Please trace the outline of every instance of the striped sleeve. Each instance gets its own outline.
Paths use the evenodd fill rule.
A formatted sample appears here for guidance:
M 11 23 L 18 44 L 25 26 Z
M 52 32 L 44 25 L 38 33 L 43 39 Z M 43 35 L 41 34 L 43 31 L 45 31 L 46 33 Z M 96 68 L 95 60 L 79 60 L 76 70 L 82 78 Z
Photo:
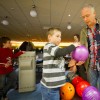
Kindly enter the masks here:
M 52 56 L 55 56 L 56 52 L 59 48 L 60 47 L 56 46 L 53 44 L 48 43 L 44 48 L 45 54 L 47 52 L 48 53 Z

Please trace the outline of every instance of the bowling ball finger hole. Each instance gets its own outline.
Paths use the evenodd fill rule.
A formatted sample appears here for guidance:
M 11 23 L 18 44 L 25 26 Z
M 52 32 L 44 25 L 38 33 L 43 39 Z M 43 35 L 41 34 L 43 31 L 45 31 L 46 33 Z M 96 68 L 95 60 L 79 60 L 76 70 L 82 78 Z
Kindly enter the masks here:
M 63 95 L 64 95 L 63 91 L 62 94 Z

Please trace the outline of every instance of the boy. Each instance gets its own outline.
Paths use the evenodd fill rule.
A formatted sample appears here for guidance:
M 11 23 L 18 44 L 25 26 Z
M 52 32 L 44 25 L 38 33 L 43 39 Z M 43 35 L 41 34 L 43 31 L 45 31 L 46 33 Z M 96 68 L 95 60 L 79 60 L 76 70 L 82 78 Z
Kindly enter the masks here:
M 1 80 L 0 85 L 0 89 L 3 88 L 3 96 L 5 99 L 4 100 L 6 99 L 6 95 L 9 89 L 11 88 L 15 88 L 16 87 L 17 77 L 17 76 L 13 68 L 12 63 L 12 59 L 19 56 L 20 55 L 24 53 L 22 52 L 18 52 L 17 54 L 13 54 L 11 47 L 11 42 L 10 38 L 6 37 L 1 37 L 0 40 L 0 82 Z M 5 81 L 6 79 L 6 83 Z
M 65 70 L 64 65 L 65 65 L 65 61 L 63 57 L 64 56 L 67 54 L 69 54 L 74 50 L 76 46 L 78 46 L 80 45 L 76 43 L 67 47 L 63 48 L 59 48 L 58 44 L 59 45 L 61 41 L 61 31 L 59 29 L 55 28 L 50 28 L 47 33 L 48 35 L 48 40 L 49 42 L 44 46 L 43 55 L 43 73 L 42 75 L 41 86 L 42 100 L 60 100 L 59 93 L 59 87 L 63 86 L 66 82 Z M 76 71 L 76 67 L 75 65 L 76 61 L 72 60 L 70 64 L 69 62 L 69 66 L 74 66 L 69 69 L 75 72 Z

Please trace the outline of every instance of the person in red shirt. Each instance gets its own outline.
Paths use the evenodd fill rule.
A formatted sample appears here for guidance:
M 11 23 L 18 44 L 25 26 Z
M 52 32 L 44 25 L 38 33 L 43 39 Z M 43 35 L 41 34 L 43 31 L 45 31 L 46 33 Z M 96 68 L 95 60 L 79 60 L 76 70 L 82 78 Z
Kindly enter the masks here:
M 0 40 L 0 88 L 3 88 L 3 97 L 6 98 L 6 95 L 9 89 L 14 88 L 16 87 L 17 77 L 17 76 L 14 70 L 12 63 L 12 59 L 17 57 L 21 55 L 22 54 L 24 53 L 21 51 L 15 54 L 13 52 L 11 46 L 12 48 L 11 43 L 11 39 L 8 37 L 1 37 Z M 4 81 L 5 79 L 6 81 L 7 82 Z

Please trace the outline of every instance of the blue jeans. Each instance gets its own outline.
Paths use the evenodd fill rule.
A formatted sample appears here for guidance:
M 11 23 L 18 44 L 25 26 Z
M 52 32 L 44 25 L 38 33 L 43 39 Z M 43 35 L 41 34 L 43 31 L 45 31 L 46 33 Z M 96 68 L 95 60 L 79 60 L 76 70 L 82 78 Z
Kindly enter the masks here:
M 60 96 L 59 91 L 60 88 L 48 88 L 44 86 L 41 84 L 41 88 L 42 100 L 60 100 Z
M 87 76 L 88 80 L 92 86 L 94 86 L 99 89 L 100 92 L 100 71 L 96 70 L 94 70 L 94 69 L 90 67 L 88 70 Z

